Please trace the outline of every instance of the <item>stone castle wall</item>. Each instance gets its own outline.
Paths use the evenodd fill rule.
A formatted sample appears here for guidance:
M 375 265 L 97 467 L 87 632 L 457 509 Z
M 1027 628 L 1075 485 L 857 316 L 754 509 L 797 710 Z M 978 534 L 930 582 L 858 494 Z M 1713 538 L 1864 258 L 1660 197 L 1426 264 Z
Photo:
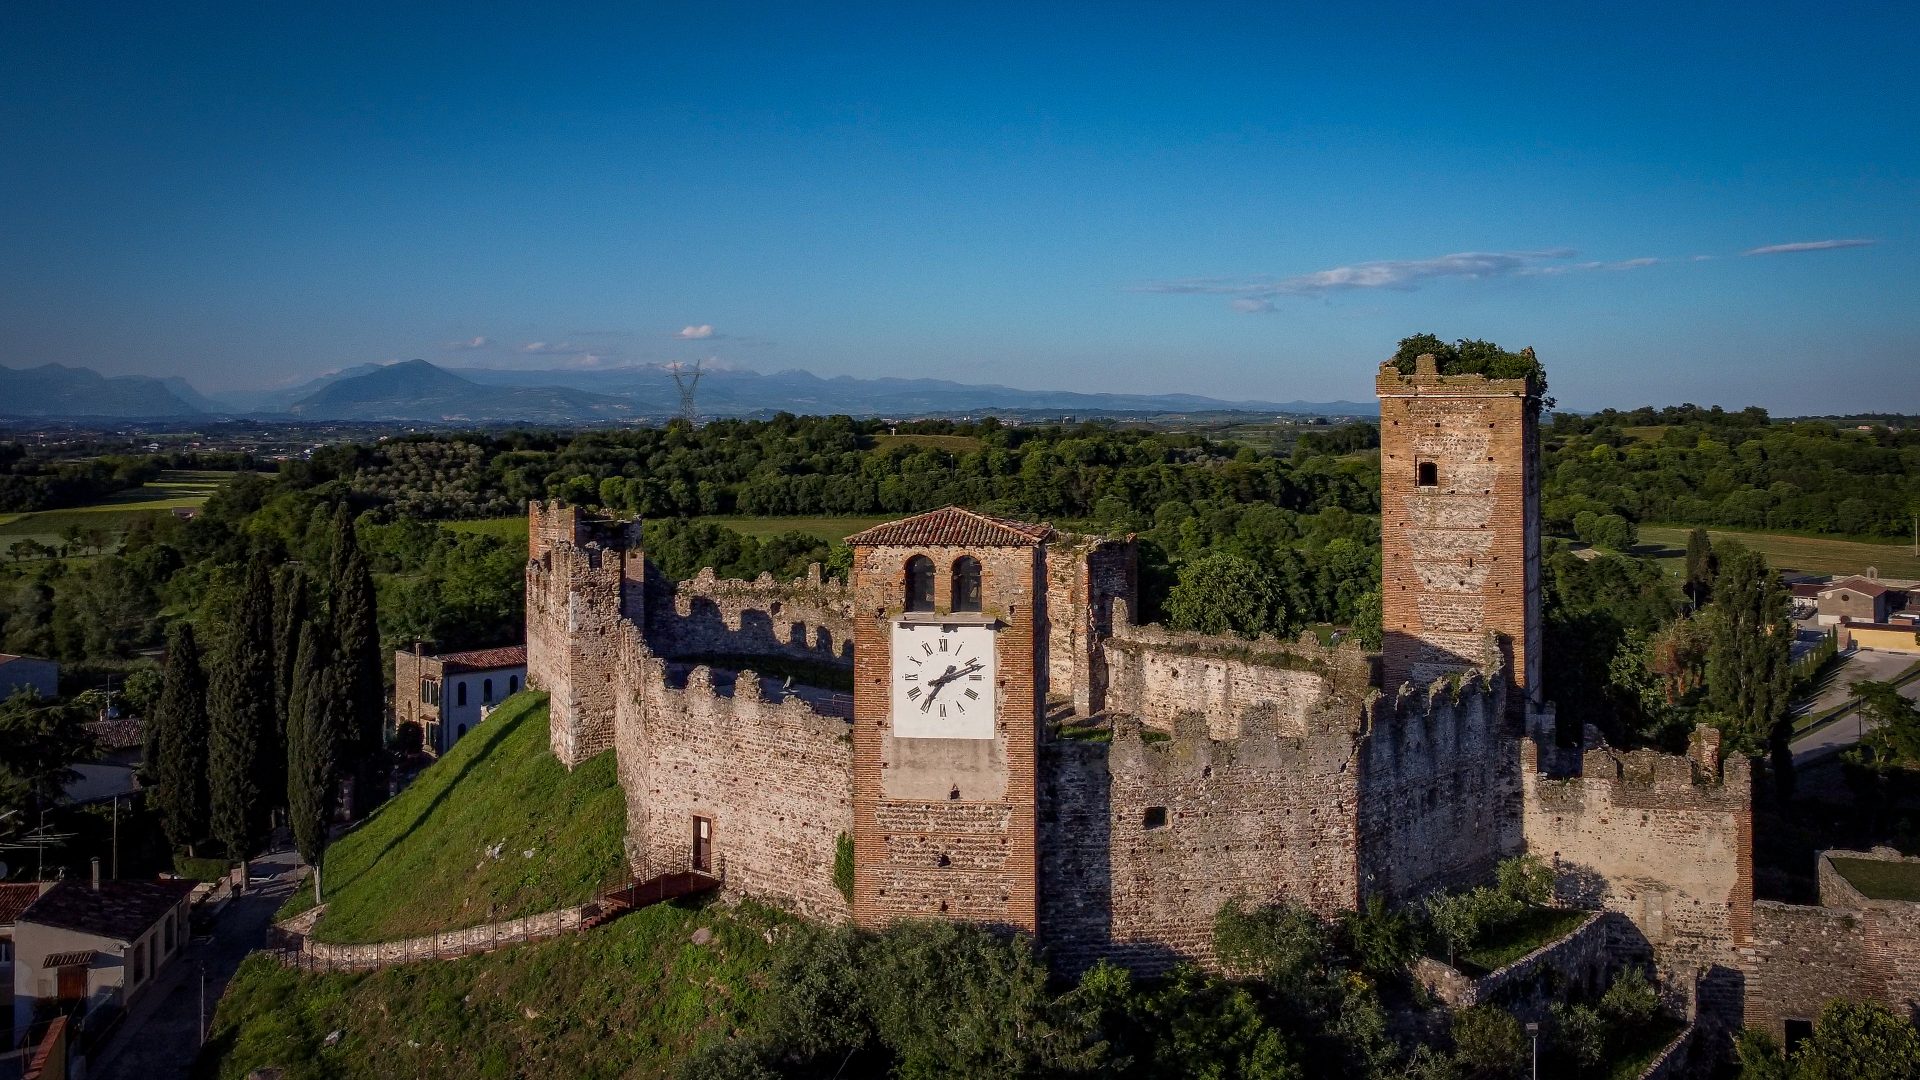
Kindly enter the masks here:
M 637 634 L 627 631 L 621 664 L 621 699 L 615 727 L 618 771 L 628 806 L 626 848 L 633 874 L 641 878 L 690 869 L 696 816 L 712 822 L 712 872 L 729 892 L 772 899 L 807 917 L 836 921 L 847 918 L 847 899 L 833 886 L 837 845 L 852 829 L 850 705 L 845 699 L 808 701 L 798 694 L 782 694 L 779 681 L 699 666 L 674 665 L 649 653 Z
M 1293 901 L 1328 917 L 1357 904 L 1354 747 L 1360 716 L 1328 715 L 1307 735 L 1283 735 L 1280 708 L 1254 708 L 1245 713 L 1239 734 L 1222 740 L 1211 737 L 1203 714 L 1182 713 L 1165 739 L 1122 717 L 1111 744 L 1057 741 L 1046 747 L 1042 805 L 1042 936 L 1057 967 L 1072 974 L 1104 957 L 1143 973 L 1157 973 L 1182 960 L 1210 962 L 1214 920 L 1222 905 L 1236 897 L 1255 905 Z
M 1136 548 L 1131 536 L 1121 539 L 1057 534 L 1046 549 L 1048 632 L 1048 665 L 1050 696 L 1070 700 L 1078 713 L 1089 714 L 1104 710 L 1110 677 L 1103 642 L 1114 630 L 1117 601 L 1124 605 L 1133 603 L 1137 592 Z M 1120 606 L 1120 618 L 1125 619 L 1125 606 Z
M 1518 744 L 1505 713 L 1504 680 L 1471 674 L 1454 687 L 1443 681 L 1425 690 L 1380 698 L 1372 712 L 1373 722 L 1359 754 L 1359 836 L 1363 890 L 1406 903 L 1434 889 L 1482 880 L 1499 860 L 1521 849 Z
M 526 623 L 529 684 L 550 694 L 550 741 L 553 752 L 568 768 L 612 746 L 619 627 L 644 618 L 644 558 L 638 547 L 639 522 L 617 523 L 593 517 L 577 508 L 554 502 L 529 506 L 529 559 L 526 571 Z
M 1716 740 L 1705 746 L 1697 734 L 1694 755 L 1683 757 L 1642 750 L 1623 754 L 1602 748 L 1585 753 L 1579 776 L 1555 778 L 1539 772 L 1533 742 L 1522 742 L 1522 824 L 1526 849 L 1557 868 L 1557 892 L 1561 900 L 1622 912 L 1650 945 L 1661 969 L 1688 982 L 1698 973 L 1731 962 L 1734 947 L 1747 944 L 1753 932 L 1751 765 L 1744 757 L 1719 760 Z
M 1882 852 L 1832 851 L 1819 856 L 1819 907 L 1762 901 L 1755 904 L 1753 936 L 1749 947 L 1740 950 L 1740 963 L 1746 977 L 1746 1023 L 1783 1038 L 1787 1019 L 1814 1020 L 1829 1002 L 1840 999 L 1881 1003 L 1903 1016 L 1920 1016 L 1920 903 L 1874 900 L 1862 895 L 1833 869 L 1832 857 L 1894 861 L 1920 866 L 1920 860 Z
M 852 663 L 851 594 L 838 578 L 823 578 L 817 563 L 805 578 L 780 582 L 767 573 L 752 581 L 717 578 L 709 567 L 692 579 L 677 583 L 665 582 L 656 573 L 648 584 L 646 636 L 650 649 L 661 656 L 775 656 L 851 667 Z

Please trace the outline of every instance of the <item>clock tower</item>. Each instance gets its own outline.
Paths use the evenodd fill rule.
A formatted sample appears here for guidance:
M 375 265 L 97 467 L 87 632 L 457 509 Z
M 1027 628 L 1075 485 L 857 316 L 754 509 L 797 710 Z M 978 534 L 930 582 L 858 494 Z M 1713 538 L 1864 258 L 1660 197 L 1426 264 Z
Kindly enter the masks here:
M 1046 544 L 1052 530 L 951 507 L 869 529 L 847 539 L 851 546 L 855 672 L 853 747 L 854 872 L 853 915 L 858 924 L 875 928 L 902 917 L 946 917 L 1034 932 L 1037 922 L 1036 778 L 1037 744 L 1046 689 Z

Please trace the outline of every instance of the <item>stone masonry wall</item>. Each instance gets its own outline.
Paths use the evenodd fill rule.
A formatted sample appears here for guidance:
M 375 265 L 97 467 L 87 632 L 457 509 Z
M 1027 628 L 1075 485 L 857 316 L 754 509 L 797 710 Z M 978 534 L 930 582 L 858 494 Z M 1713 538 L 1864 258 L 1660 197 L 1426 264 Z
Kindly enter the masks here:
M 568 768 L 612 746 L 617 633 L 620 626 L 643 618 L 645 561 L 639 546 L 639 522 L 613 522 L 589 516 L 577 508 L 554 502 L 530 505 L 526 600 L 529 685 L 550 693 L 550 743 L 554 753 Z
M 1124 605 L 1116 604 L 1114 635 L 1105 644 L 1109 682 L 1106 704 L 1109 709 L 1132 716 L 1153 730 L 1170 731 L 1180 713 L 1193 712 L 1205 715 L 1210 736 L 1225 740 L 1238 736 L 1244 714 L 1255 707 L 1277 710 L 1275 721 L 1282 735 L 1305 736 L 1311 719 L 1330 692 L 1356 702 L 1365 696 L 1371 673 L 1370 661 L 1355 648 L 1326 649 L 1309 637 L 1290 643 L 1268 636 L 1254 641 L 1131 625 Z
M 1731 961 L 1733 947 L 1746 945 L 1753 933 L 1751 776 L 1749 761 L 1735 755 L 1721 764 L 1712 752 L 1683 757 L 1642 750 L 1624 754 L 1602 749 L 1585 753 L 1580 776 L 1555 780 L 1538 772 L 1535 744 L 1522 740 L 1523 831 L 1527 850 L 1556 866 L 1560 899 L 1624 913 L 1645 937 L 1662 972 L 1689 986 L 1695 974 Z
M 1920 903 L 1874 900 L 1863 895 L 1833 869 L 1833 857 L 1920 864 L 1920 860 L 1886 852 L 1829 851 L 1821 853 L 1818 862 L 1820 907 L 1764 902 L 1756 904 L 1752 947 L 1741 951 L 1747 978 L 1747 1023 L 1782 1037 L 1787 1018 L 1813 1020 L 1828 1002 L 1838 999 L 1879 1002 L 1906 1016 L 1920 1015 Z
M 851 595 L 838 578 L 823 578 L 817 563 L 805 578 L 782 583 L 766 573 L 754 581 L 720 579 L 707 567 L 691 580 L 675 583 L 649 581 L 647 639 L 651 650 L 662 656 L 731 655 L 777 656 L 848 666 L 852 666 Z
M 1360 756 L 1359 828 L 1362 892 L 1383 895 L 1393 902 L 1408 902 L 1434 889 L 1471 882 L 1488 874 L 1497 861 L 1521 848 L 1518 749 L 1504 710 L 1504 684 L 1496 672 L 1493 685 L 1474 672 L 1456 689 L 1440 681 L 1423 693 L 1408 693 L 1376 702 L 1373 722 Z
M 1250 709 L 1237 738 L 1213 740 L 1200 714 L 1181 714 L 1170 740 L 1149 742 L 1139 724 L 1122 718 L 1112 744 L 1057 742 L 1048 746 L 1041 812 L 1043 838 L 1042 935 L 1056 967 L 1073 974 L 1103 956 L 1143 973 L 1157 973 L 1182 960 L 1211 961 L 1213 922 L 1222 904 L 1237 897 L 1256 904 L 1291 900 L 1329 917 L 1357 903 L 1354 753 L 1360 715 L 1332 713 L 1314 722 L 1310 736 L 1281 735 L 1280 710 L 1271 707 Z
M 1131 536 L 1123 539 L 1057 534 L 1046 548 L 1049 680 L 1052 696 L 1070 698 L 1076 711 L 1086 716 L 1104 709 L 1108 685 L 1108 669 L 1102 641 L 1113 632 L 1115 600 L 1134 605 L 1137 591 L 1136 548 Z
M 649 655 L 629 629 L 622 659 L 622 692 L 615 738 L 620 781 L 628 803 L 627 854 L 634 873 L 643 878 L 690 868 L 695 816 L 712 822 L 713 872 L 730 892 L 767 899 L 807 917 L 835 921 L 847 918 L 848 903 L 833 883 L 838 839 L 852 832 L 849 718 L 817 712 L 798 696 L 782 697 L 778 683 L 743 673 L 727 680 L 706 666 L 693 667 L 679 684 L 665 660 Z
M 1440 376 L 1431 357 L 1421 357 L 1411 378 L 1386 363 L 1378 375 L 1382 445 L 1383 685 L 1391 694 L 1405 681 L 1422 687 L 1439 676 L 1492 662 L 1483 652 L 1485 630 L 1498 633 L 1509 683 L 1508 708 L 1516 716 L 1539 694 L 1540 612 L 1538 549 L 1538 394 L 1529 380 L 1492 380 L 1479 376 Z

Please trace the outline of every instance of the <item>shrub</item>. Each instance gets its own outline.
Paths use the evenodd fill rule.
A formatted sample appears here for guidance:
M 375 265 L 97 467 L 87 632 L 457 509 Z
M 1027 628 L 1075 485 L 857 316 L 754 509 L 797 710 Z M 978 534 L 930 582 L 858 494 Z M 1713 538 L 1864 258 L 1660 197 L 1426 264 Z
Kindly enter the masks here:
M 1528 854 L 1505 859 L 1498 865 L 1496 873 L 1499 890 L 1512 899 L 1526 905 L 1541 906 L 1549 904 L 1553 899 L 1554 871 L 1537 856 Z
M 1225 903 L 1216 916 L 1214 931 L 1215 950 L 1223 964 L 1231 971 L 1260 976 L 1274 983 L 1294 983 L 1303 981 L 1323 968 L 1331 946 L 1329 928 L 1318 916 L 1298 905 L 1283 904 L 1250 909 L 1238 898 Z
M 1456 1062 L 1468 1076 L 1481 1080 L 1522 1076 L 1528 1062 L 1528 1044 L 1520 1024 L 1514 1017 L 1492 1005 L 1478 1005 L 1455 1014 L 1453 1025 Z
M 1358 911 L 1347 914 L 1340 924 L 1342 945 L 1365 973 L 1376 978 L 1395 976 L 1407 970 L 1419 953 L 1420 944 L 1418 930 L 1413 918 L 1403 911 L 1389 908 L 1382 897 L 1374 896 Z

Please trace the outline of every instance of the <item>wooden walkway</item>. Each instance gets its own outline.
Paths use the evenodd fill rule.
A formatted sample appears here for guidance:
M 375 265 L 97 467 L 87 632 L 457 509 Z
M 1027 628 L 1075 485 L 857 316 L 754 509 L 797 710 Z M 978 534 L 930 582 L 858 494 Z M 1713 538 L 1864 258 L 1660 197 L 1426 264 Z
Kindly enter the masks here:
M 598 912 L 589 916 L 582 925 L 583 930 L 599 926 L 640 908 L 709 892 L 719 887 L 720 880 L 695 871 L 681 871 L 661 875 L 642 881 L 637 880 L 602 892 L 598 898 Z

